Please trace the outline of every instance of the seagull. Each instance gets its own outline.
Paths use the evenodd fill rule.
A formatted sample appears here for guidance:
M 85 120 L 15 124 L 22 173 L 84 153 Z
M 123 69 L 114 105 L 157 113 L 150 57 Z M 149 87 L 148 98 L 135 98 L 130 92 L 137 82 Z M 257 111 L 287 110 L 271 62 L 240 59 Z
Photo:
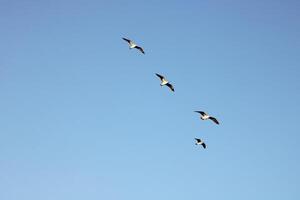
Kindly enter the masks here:
M 201 114 L 203 116 L 199 117 L 203 120 L 205 120 L 209 119 L 213 121 L 215 123 L 219 125 L 219 123 L 217 119 L 211 116 L 210 116 L 204 112 L 202 111 L 194 111 Z
M 169 83 L 168 80 L 165 79 L 165 77 L 161 75 L 156 73 L 156 77 L 157 76 L 160 78 L 161 82 L 160 86 L 161 85 L 162 86 L 166 85 L 167 86 L 174 92 L 175 91 L 173 86 L 171 86 L 173 85 Z
M 195 138 L 196 142 L 195 145 L 202 145 L 204 149 L 206 149 L 206 145 L 201 139 Z
M 121 39 L 126 40 L 124 41 L 128 42 L 130 50 L 131 49 L 136 48 L 137 49 L 143 53 L 144 55 L 145 53 L 142 47 L 136 45 L 132 40 L 124 38 Z

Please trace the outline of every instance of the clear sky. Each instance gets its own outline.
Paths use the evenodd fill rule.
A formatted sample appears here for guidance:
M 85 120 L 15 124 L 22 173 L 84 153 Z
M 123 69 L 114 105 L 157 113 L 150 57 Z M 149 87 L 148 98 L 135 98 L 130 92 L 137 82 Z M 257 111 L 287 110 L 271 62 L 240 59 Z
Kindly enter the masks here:
M 247 0 L 162 1 L 64 0 L 40 1 L 0 0 L 0 190 L 0 200 L 102 200 L 204 199 L 209 200 L 267 200 L 300 200 L 300 130 L 299 126 L 300 78 L 300 0 Z M 209 121 L 202 121 L 193 110 L 203 110 L 218 118 L 221 124 L 218 126 Z M 175 87 L 175 93 L 159 86 L 160 82 L 155 73 L 164 74 Z M 130 50 L 121 37 L 128 37 L 144 47 L 145 55 L 134 49 Z M 194 145 L 194 137 L 202 138 L 207 143 L 207 150 Z

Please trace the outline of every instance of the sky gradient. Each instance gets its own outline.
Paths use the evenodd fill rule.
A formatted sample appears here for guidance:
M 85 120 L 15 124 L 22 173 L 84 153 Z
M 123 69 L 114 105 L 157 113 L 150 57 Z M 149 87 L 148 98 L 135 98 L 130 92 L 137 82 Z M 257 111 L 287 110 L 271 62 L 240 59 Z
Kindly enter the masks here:
M 92 1 L 74 0 L 32 1 L 0 0 L 0 157 L 0 200 L 83 200 L 120 200 L 186 199 L 263 200 L 300 199 L 300 145 L 300 129 L 298 125 L 300 108 L 300 39 L 300 1 L 263 0 L 243 1 L 234 0 L 216 1 L 136 1 Z M 218 126 L 209 121 L 201 121 L 194 110 L 203 110 L 217 118 L 222 123 Z M 175 86 L 175 93 L 159 86 L 160 82 L 155 73 L 163 74 Z M 130 50 L 121 37 L 128 37 L 144 48 L 145 56 L 135 49 Z M 194 137 L 199 137 L 207 143 L 207 150 L 194 145 Z

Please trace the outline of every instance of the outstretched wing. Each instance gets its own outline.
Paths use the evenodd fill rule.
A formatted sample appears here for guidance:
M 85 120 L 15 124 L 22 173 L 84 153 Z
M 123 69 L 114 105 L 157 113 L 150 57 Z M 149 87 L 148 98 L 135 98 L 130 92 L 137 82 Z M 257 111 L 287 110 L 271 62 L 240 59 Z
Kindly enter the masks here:
M 200 144 L 202 145 L 205 150 L 206 148 L 206 144 L 204 143 Z
M 173 85 L 169 83 L 167 83 L 166 86 L 167 86 L 174 92 L 175 91 Z
M 121 38 L 124 40 L 129 43 L 132 41 L 130 40 L 125 38 Z
M 214 122 L 219 125 L 219 123 L 217 119 L 213 117 L 209 117 L 209 119 L 210 119 Z
M 198 113 L 199 113 L 203 116 L 207 114 L 206 113 L 202 111 L 194 111 Z
M 134 47 L 139 50 L 144 54 L 145 54 L 144 50 L 142 50 L 144 49 L 138 46 Z
M 195 138 L 195 139 L 197 143 L 201 142 L 201 139 Z
M 165 77 L 161 75 L 156 73 L 156 77 L 157 75 L 162 81 L 164 78 Z

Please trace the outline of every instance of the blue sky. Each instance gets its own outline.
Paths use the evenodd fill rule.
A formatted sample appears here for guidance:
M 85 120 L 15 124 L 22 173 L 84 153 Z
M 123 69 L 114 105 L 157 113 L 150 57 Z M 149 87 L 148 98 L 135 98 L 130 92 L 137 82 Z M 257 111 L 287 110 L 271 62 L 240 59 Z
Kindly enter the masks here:
M 300 171 L 299 123 L 300 81 L 299 1 L 260 0 L 246 1 L 78 1 L 63 0 L 45 1 L 30 1 L 1 0 L 0 5 L 0 112 L 0 200 L 43 200 L 87 199 L 91 200 L 178 199 L 257 199 L 299 199 Z M 217 126 L 208 121 L 201 121 L 193 110 L 203 110 L 217 117 L 222 125 Z M 177 90 L 173 94 L 166 88 L 161 88 L 155 73 L 164 74 Z M 129 37 L 145 48 L 146 56 L 135 50 L 130 50 L 121 37 Z M 208 146 L 206 150 L 194 145 L 194 137 L 202 138 Z

